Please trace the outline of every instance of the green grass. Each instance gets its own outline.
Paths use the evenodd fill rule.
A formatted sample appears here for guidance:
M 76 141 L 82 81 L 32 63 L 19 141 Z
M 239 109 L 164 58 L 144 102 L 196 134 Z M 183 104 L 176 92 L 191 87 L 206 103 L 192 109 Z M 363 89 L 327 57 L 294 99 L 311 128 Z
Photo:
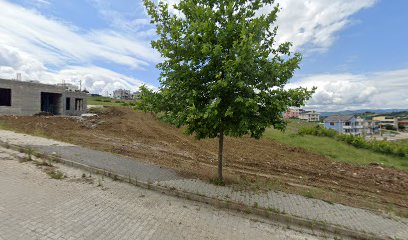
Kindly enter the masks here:
M 14 130 L 9 126 L 5 123 L 5 122 L 0 120 L 0 129 L 5 130 Z
M 126 101 L 114 99 L 107 97 L 99 96 L 93 97 L 95 96 L 90 96 L 89 98 L 88 96 L 87 103 L 89 105 L 95 105 L 112 106 L 123 107 L 124 104 L 131 102 L 132 101 Z
M 406 139 L 402 140 L 394 141 L 394 143 L 396 143 L 400 145 L 404 145 L 407 146 L 408 144 L 408 139 Z
M 284 132 L 288 134 L 297 133 L 300 128 L 305 127 L 314 127 L 318 125 L 320 123 L 312 122 L 308 122 L 296 119 L 290 119 L 288 124 Z
M 291 120 L 288 125 L 287 130 L 283 132 L 271 128 L 266 130 L 264 138 L 271 139 L 290 145 L 303 148 L 327 157 L 333 160 L 350 163 L 358 165 L 366 165 L 370 163 L 382 163 L 386 166 L 392 166 L 399 169 L 408 170 L 408 158 L 403 158 L 386 155 L 378 153 L 365 149 L 359 149 L 342 142 L 337 141 L 334 139 L 326 137 L 310 136 L 311 135 L 300 136 L 296 134 L 297 130 L 304 124 L 307 126 L 316 125 L 316 123 L 310 123 L 293 120 Z M 406 142 L 401 141 L 401 144 L 408 144 L 408 141 Z

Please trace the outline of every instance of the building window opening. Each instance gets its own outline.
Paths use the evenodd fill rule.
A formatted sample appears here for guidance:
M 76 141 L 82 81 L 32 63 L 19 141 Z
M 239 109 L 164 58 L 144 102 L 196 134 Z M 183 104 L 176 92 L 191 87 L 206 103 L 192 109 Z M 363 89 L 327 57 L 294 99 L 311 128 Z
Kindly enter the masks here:
M 41 92 L 41 111 L 44 112 L 53 113 L 51 114 L 57 115 L 61 114 L 62 106 L 62 94 L 55 93 Z
M 78 111 L 82 111 L 83 109 L 83 99 L 77 98 L 75 100 L 75 110 Z
M 71 99 L 70 98 L 66 98 L 66 110 L 70 110 L 71 109 L 70 102 L 71 104 Z
M 11 106 L 11 89 L 0 88 L 0 106 Z

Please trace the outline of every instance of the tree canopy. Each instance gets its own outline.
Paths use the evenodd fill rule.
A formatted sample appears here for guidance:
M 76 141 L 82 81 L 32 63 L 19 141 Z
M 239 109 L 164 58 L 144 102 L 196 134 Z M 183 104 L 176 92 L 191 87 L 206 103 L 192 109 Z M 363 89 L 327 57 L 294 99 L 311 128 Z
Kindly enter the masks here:
M 248 134 L 255 138 L 260 138 L 267 127 L 273 126 L 282 130 L 286 125 L 282 115 L 289 106 L 302 106 L 315 90 L 303 88 L 288 89 L 284 87 L 292 77 L 301 60 L 301 54 L 290 52 L 291 43 L 287 42 L 278 44 L 276 40 L 277 26 L 273 26 L 280 8 L 271 0 L 181 0 L 171 10 L 166 2 L 161 1 L 156 5 L 152 0 L 143 0 L 151 19 L 151 23 L 155 24 L 159 36 L 157 40 L 152 41 L 152 46 L 159 51 L 164 60 L 156 66 L 161 70 L 159 92 L 153 93 L 154 97 L 145 99 L 154 99 L 154 110 L 162 112 L 173 119 L 178 126 L 186 126 L 187 134 L 194 134 L 198 139 L 220 137 L 221 159 L 222 162 L 222 150 L 221 139 L 224 135 L 238 137 Z M 261 8 L 267 4 L 273 5 L 274 9 L 266 14 L 260 14 Z

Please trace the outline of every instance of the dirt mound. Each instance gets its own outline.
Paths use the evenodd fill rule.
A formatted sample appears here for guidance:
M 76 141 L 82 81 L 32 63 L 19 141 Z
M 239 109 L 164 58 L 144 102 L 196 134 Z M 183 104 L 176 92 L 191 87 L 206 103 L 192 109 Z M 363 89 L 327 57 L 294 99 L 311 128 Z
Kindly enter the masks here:
M 322 198 L 328 201 L 339 202 L 354 206 L 400 211 L 404 214 L 408 213 L 408 172 L 378 165 L 358 166 L 332 161 L 318 154 L 270 140 L 264 139 L 257 140 L 246 137 L 241 138 L 226 138 L 225 149 L 226 176 L 233 182 L 239 182 L 238 187 L 243 186 L 253 189 L 274 189 L 300 193 L 310 197 Z M 25 133 L 43 135 L 56 139 L 101 150 L 108 151 L 133 157 L 141 160 L 177 169 L 180 173 L 205 178 L 213 177 L 216 172 L 217 152 L 217 139 L 210 139 L 199 141 L 190 136 L 184 135 L 181 129 L 159 121 L 152 114 L 137 112 L 125 108 L 96 109 L 98 116 L 88 120 L 79 120 L 75 118 L 59 117 L 0 117 L 0 121 L 7 125 Z

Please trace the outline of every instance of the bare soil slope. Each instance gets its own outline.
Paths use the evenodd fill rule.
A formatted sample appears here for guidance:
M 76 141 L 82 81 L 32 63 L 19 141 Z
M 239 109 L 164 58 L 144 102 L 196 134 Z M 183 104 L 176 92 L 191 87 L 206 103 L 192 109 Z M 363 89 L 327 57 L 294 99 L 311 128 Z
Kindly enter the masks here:
M 358 166 L 332 161 L 322 156 L 303 149 L 282 144 L 278 142 L 265 139 L 257 140 L 247 137 L 242 138 L 226 138 L 225 149 L 226 177 L 238 187 L 246 187 L 259 190 L 274 189 L 299 193 L 309 197 L 321 198 L 328 201 L 396 213 L 403 216 L 408 216 L 408 172 L 378 165 Z M 62 117 L 0 117 L 0 122 L 7 127 L 30 134 L 40 135 L 100 150 L 108 151 L 133 157 L 141 160 L 176 169 L 182 174 L 191 175 L 205 179 L 212 178 L 216 172 L 217 152 L 217 139 L 197 141 L 193 137 L 184 135 L 181 130 L 157 120 L 153 115 L 134 111 L 126 108 L 108 108 L 99 113 L 97 117 L 84 120 Z

